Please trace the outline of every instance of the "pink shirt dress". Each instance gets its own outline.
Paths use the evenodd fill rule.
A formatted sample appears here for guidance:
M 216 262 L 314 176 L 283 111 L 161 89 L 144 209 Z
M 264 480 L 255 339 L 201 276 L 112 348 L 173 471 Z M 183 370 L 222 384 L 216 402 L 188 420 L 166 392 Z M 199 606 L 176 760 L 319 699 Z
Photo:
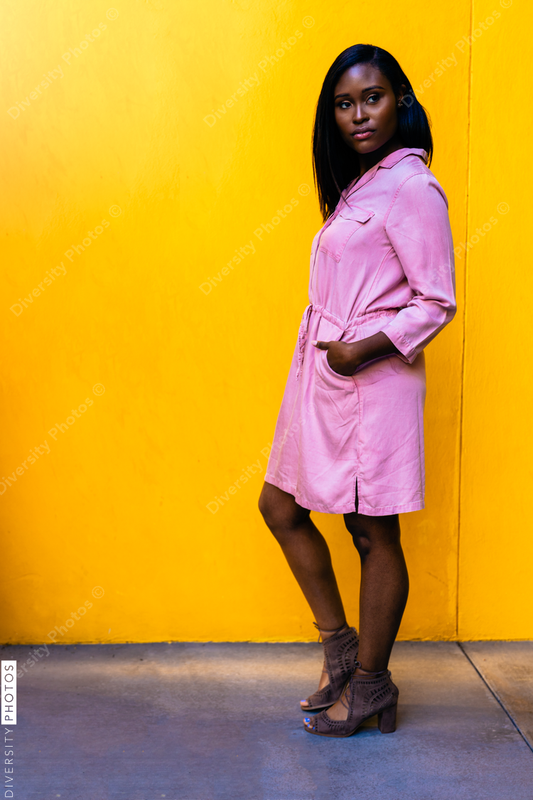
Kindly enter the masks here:
M 423 415 L 426 390 L 424 348 L 451 320 L 456 312 L 454 254 L 446 194 L 426 164 L 427 154 L 423 149 L 403 147 L 388 155 L 345 189 L 334 212 L 319 231 L 312 242 L 308 305 L 304 312 L 273 439 L 265 480 L 294 496 L 298 504 L 307 509 L 329 513 L 357 513 L 378 516 L 423 509 L 425 488 Z M 369 361 L 350 376 L 342 376 L 331 369 L 326 352 L 311 345 L 312 340 L 354 342 L 383 330 L 401 353 Z

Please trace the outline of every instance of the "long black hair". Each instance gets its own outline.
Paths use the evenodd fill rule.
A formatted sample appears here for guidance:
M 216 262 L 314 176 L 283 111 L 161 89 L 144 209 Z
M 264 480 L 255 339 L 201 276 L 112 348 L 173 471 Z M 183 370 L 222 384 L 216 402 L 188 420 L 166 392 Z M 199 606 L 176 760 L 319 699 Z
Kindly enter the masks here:
M 389 52 L 379 47 L 368 44 L 356 44 L 345 49 L 335 60 L 329 69 L 324 80 L 316 108 L 313 136 L 313 168 L 315 184 L 318 192 L 320 208 L 324 221 L 332 214 L 340 198 L 340 194 L 360 172 L 359 155 L 343 141 L 335 120 L 334 101 L 334 90 L 344 71 L 357 64 L 369 64 L 379 70 L 389 81 L 396 97 L 400 96 L 402 83 L 406 86 L 401 106 L 397 107 L 398 121 L 397 135 L 405 147 L 424 149 L 428 155 L 427 165 L 431 163 L 433 152 L 433 142 L 427 113 L 416 97 L 410 82 L 397 61 Z

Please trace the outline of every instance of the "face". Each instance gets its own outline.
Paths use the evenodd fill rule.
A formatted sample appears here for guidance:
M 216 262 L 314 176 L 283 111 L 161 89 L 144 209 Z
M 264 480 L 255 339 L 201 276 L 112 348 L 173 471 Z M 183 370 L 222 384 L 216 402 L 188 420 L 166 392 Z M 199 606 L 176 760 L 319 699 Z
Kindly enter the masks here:
M 394 142 L 397 128 L 397 115 L 398 103 L 406 88 L 402 85 L 402 95 L 396 97 L 388 80 L 378 69 L 368 64 L 358 64 L 344 71 L 334 90 L 335 119 L 342 137 L 349 147 L 361 155 L 372 153 L 389 142 Z

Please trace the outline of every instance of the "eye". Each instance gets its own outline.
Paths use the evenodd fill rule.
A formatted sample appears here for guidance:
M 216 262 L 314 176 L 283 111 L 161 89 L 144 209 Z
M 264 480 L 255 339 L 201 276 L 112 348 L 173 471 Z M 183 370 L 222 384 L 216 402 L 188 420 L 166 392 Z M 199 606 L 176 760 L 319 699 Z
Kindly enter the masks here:
M 380 97 L 381 96 L 377 93 L 374 93 L 367 98 L 367 101 L 369 101 L 373 98 L 377 98 L 375 102 L 379 101 Z M 373 102 L 372 104 L 374 104 Z
M 342 102 L 338 103 L 338 108 L 340 108 L 344 110 L 343 107 L 350 104 L 349 101 L 340 101 Z

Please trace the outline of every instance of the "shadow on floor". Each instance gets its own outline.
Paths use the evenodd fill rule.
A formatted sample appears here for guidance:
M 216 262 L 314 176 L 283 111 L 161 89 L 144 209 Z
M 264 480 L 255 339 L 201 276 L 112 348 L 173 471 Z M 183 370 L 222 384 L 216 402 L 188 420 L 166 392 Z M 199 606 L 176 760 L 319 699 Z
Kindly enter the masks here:
M 474 642 L 470 643 L 400 642 L 395 645 L 390 666 L 400 697 L 397 732 L 382 736 L 373 718 L 352 737 L 337 740 L 311 736 L 303 728 L 298 701 L 316 688 L 321 666 L 320 644 L 200 644 L 180 643 L 50 646 L 3 646 L 1 659 L 16 659 L 23 674 L 18 683 L 18 724 L 13 727 L 14 800 L 257 800 L 489 800 L 533 800 L 533 642 Z

